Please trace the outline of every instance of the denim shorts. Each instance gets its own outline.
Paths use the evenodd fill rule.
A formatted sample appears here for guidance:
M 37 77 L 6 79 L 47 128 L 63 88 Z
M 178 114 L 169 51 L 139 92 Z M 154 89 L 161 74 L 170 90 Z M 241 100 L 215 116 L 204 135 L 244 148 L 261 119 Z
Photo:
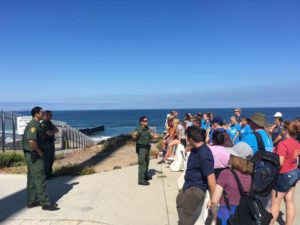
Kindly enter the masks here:
M 295 187 L 296 183 L 300 180 L 300 170 L 297 168 L 289 172 L 285 173 L 281 173 L 278 175 L 278 179 L 276 184 L 274 188 L 274 190 L 278 191 L 279 192 L 287 192 L 291 187 Z

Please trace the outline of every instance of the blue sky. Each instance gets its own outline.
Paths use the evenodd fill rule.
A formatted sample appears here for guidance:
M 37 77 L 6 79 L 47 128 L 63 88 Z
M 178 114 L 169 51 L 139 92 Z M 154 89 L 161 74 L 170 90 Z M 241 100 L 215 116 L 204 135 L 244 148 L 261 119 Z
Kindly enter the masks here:
M 0 0 L 0 74 L 1 78 L 0 109 L 29 109 L 36 104 L 53 109 L 118 109 L 141 108 L 166 108 L 245 107 L 300 106 L 299 98 L 300 94 L 300 2 L 295 0 L 286 1 L 278 0 L 253 0 L 249 1 L 229 0 L 194 1 L 174 0 L 76 0 L 30 1 Z

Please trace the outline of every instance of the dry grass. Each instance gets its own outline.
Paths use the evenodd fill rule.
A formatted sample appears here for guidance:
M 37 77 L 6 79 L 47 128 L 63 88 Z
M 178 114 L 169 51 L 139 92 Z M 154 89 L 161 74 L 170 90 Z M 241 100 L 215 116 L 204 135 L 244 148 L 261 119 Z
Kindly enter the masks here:
M 137 163 L 137 156 L 135 152 L 135 147 L 136 143 L 131 140 L 131 136 L 127 135 L 121 135 L 121 136 L 109 139 L 104 141 L 97 145 L 84 149 L 67 153 L 59 153 L 55 155 L 55 161 L 53 166 L 54 176 L 70 176 L 85 175 L 99 172 L 103 172 L 113 170 L 120 169 L 127 166 L 136 165 Z M 1 173 L 27 174 L 27 167 L 23 164 L 12 167 L 6 167 L 0 170 L 0 174 Z M 156 157 L 158 150 L 156 144 L 153 144 L 150 152 L 151 158 Z

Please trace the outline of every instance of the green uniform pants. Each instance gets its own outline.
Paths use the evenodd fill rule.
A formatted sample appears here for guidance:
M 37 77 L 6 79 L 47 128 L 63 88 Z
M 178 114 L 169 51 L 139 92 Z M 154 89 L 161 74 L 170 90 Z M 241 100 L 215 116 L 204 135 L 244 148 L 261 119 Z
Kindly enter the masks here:
M 139 148 L 138 151 L 138 180 L 139 182 L 144 181 L 147 176 L 148 169 L 149 165 L 149 149 L 145 148 Z
M 25 161 L 27 165 L 27 171 L 28 169 L 27 176 L 27 204 L 32 204 L 38 202 L 42 205 L 44 205 L 50 202 L 49 198 L 46 193 L 46 185 L 44 169 L 44 163 L 42 159 L 37 159 L 35 163 L 32 162 L 31 157 L 31 153 L 29 152 L 25 152 L 24 155 Z
M 55 151 L 55 147 L 54 142 L 45 142 L 44 147 L 43 145 L 44 155 L 43 160 L 44 158 L 45 173 L 46 179 L 48 179 L 52 177 L 52 168 L 54 160 Z

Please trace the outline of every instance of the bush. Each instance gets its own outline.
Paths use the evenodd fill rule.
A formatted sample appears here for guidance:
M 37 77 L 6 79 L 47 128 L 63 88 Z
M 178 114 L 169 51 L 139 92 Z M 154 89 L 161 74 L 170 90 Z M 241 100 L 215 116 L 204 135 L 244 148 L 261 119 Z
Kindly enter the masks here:
M 55 154 L 54 160 L 61 160 L 65 158 L 66 158 L 66 157 L 65 153 L 57 153 L 59 154 Z
M 71 176 L 86 175 L 95 173 L 95 171 L 93 167 L 89 166 L 85 166 L 85 167 L 79 164 L 69 164 L 59 167 L 54 167 L 54 175 L 57 176 Z
M 161 140 L 156 144 L 156 148 L 159 150 L 162 148 L 163 140 Z
M 0 168 L 8 167 L 17 166 L 21 165 L 25 163 L 24 158 L 24 157 L 23 153 L 19 152 L 12 151 L 14 152 L 4 152 L 0 153 Z

